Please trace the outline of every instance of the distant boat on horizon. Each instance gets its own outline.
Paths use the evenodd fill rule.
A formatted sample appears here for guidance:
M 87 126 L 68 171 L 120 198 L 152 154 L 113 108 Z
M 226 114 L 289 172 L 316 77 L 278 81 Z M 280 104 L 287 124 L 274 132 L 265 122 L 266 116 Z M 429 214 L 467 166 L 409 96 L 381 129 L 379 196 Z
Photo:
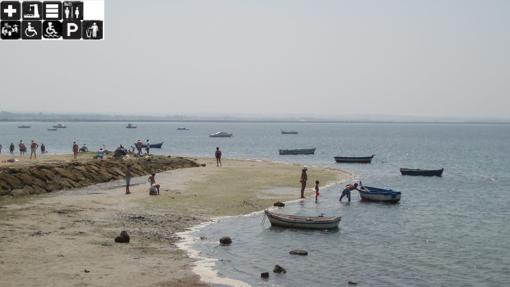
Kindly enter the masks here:
M 189 131 L 189 129 L 184 127 L 178 127 L 177 130 L 184 131 Z
M 334 158 L 337 163 L 371 163 L 372 160 L 375 155 L 370 155 L 372 156 L 362 157 L 347 157 L 335 156 Z
M 434 170 L 414 169 L 405 168 L 401 168 L 400 171 L 402 175 L 413 176 L 427 176 L 431 177 L 432 176 L 436 176 L 441 177 L 444 170 L 443 168 Z
M 224 132 L 219 132 L 209 135 L 209 137 L 218 138 L 223 138 L 232 137 L 233 135 L 232 133 Z
M 297 135 L 298 133 L 298 131 L 289 131 L 281 130 L 281 134 L 288 135 Z
M 138 127 L 130 123 L 126 126 L 126 128 L 131 129 L 135 129 Z
M 21 125 L 17 127 L 20 129 L 26 129 L 31 128 L 31 126 L 25 125 Z
M 55 128 L 49 128 L 46 130 L 51 131 L 57 131 L 57 129 Z
M 61 128 L 60 129 L 64 128 L 68 128 L 66 126 L 60 123 L 58 123 L 58 124 L 53 126 L 53 128 L 57 129 Z

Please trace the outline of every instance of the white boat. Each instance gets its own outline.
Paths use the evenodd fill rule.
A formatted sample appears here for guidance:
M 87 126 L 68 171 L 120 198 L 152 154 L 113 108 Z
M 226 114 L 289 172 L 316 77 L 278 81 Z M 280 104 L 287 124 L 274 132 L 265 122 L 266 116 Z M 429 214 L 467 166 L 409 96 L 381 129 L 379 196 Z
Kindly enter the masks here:
M 56 129 L 61 128 L 66 128 L 66 126 L 60 123 L 58 124 L 53 126 L 53 128 L 58 128 Z
M 396 203 L 400 201 L 401 197 L 401 192 L 390 190 L 392 189 L 384 189 L 366 186 L 363 186 L 359 191 L 360 196 L 362 201 L 372 201 L 392 203 Z
M 265 210 L 265 214 L 268 218 L 270 222 L 273 226 L 285 227 L 290 228 L 313 229 L 333 229 L 338 228 L 338 225 L 342 217 L 311 216 L 300 216 L 283 214 L 272 212 L 268 210 Z
M 138 127 L 130 123 L 126 126 L 126 128 L 131 129 L 135 129 Z
M 233 135 L 232 133 L 224 132 L 219 132 L 209 135 L 209 137 L 219 138 L 228 137 L 232 137 Z

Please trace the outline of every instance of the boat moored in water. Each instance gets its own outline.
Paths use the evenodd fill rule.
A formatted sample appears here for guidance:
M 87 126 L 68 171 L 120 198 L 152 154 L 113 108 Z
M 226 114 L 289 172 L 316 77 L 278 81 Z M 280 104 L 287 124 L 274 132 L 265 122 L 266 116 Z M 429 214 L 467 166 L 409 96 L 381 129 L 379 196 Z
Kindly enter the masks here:
M 338 156 L 334 157 L 335 161 L 338 163 L 371 163 L 372 160 L 375 155 L 370 155 L 372 156 L 360 157 L 344 157 Z
M 401 197 L 401 192 L 390 190 L 392 189 L 386 189 L 364 186 L 358 190 L 362 201 L 372 201 L 379 202 L 396 203 L 400 201 Z
M 60 128 L 66 128 L 66 126 L 60 123 L 58 123 L 58 124 L 53 126 L 53 128 L 59 129 Z
M 286 227 L 288 228 L 311 229 L 334 229 L 338 228 L 338 225 L 341 220 L 341 217 L 312 216 L 299 216 L 276 213 L 265 209 L 265 214 L 268 218 L 272 226 Z
M 221 138 L 232 137 L 233 135 L 232 133 L 224 132 L 219 132 L 209 135 L 209 137 L 217 138 Z
M 126 126 L 126 128 L 131 129 L 135 129 L 138 127 L 130 123 Z
M 160 143 L 151 144 L 149 145 L 151 149 L 152 148 L 161 149 L 164 142 L 160 142 Z M 144 144 L 143 143 L 142 148 L 146 148 L 146 145 Z
M 187 131 L 190 129 L 183 127 L 178 127 L 177 130 L 182 131 Z
M 444 169 L 443 168 L 434 170 L 414 169 L 405 168 L 401 168 L 400 171 L 402 175 L 415 176 L 427 176 L 431 177 L 432 176 L 436 176 L 441 177 L 443 173 Z
M 55 128 L 49 128 L 46 130 L 51 131 L 57 131 L 57 129 Z
M 298 133 L 298 131 L 287 131 L 281 130 L 281 134 L 288 135 L 297 135 Z
M 311 148 L 309 149 L 280 149 L 279 152 L 280 155 L 313 155 L 315 152 L 316 148 Z
M 31 126 L 25 125 L 21 125 L 17 127 L 20 129 L 26 129 L 31 128 Z

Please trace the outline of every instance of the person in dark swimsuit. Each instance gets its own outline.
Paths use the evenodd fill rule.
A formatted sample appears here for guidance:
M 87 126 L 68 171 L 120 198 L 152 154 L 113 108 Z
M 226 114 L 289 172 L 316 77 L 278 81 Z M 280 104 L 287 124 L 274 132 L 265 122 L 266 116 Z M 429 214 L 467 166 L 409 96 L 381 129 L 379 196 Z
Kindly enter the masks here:
M 221 159 L 222 155 L 222 153 L 219 148 L 220 147 L 216 147 L 215 155 L 217 166 L 217 167 L 221 167 L 222 165 Z

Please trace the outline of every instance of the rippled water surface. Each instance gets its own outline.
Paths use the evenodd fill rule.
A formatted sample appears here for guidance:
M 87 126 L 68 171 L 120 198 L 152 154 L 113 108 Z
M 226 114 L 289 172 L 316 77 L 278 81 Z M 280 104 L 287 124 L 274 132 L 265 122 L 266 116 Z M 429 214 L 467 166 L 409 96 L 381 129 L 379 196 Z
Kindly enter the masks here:
M 319 205 L 310 200 L 288 205 L 282 212 L 311 215 L 325 214 L 342 216 L 339 230 L 334 232 L 305 231 L 271 228 L 267 221 L 263 223 L 261 214 L 245 217 L 223 219 L 196 232 L 197 236 L 207 236 L 209 240 L 199 241 L 194 245 L 205 256 L 218 259 L 216 266 L 220 275 L 244 281 L 255 286 L 346 286 L 348 281 L 358 282 L 358 286 L 510 286 L 510 168 L 510 125 L 440 124 L 347 124 L 215 123 L 139 123 L 137 129 L 124 129 L 125 123 L 68 123 L 68 129 L 48 132 L 49 123 L 28 123 L 32 129 L 17 129 L 18 123 L 0 123 L 0 142 L 6 147 L 12 141 L 36 139 L 46 144 L 51 152 L 68 152 L 74 139 L 94 149 L 102 143 L 111 148 L 119 144 L 129 145 L 138 139 L 150 138 L 152 142 L 166 142 L 159 153 L 204 156 L 212 156 L 215 147 L 220 145 L 226 157 L 266 159 L 345 168 L 354 172 L 367 185 L 392 188 L 402 192 L 402 201 L 395 205 L 361 203 L 355 192 L 351 204 L 338 204 L 339 186 L 322 191 Z M 404 177 L 399 174 L 399 167 L 445 168 L 444 177 L 438 178 Z M 361 156 L 376 154 L 372 165 L 336 165 L 332 160 L 334 155 Z M 312 156 L 297 156 L 283 157 L 278 155 L 278 148 L 300 148 L 317 147 L 317 153 Z M 280 264 L 289 270 L 286 275 L 274 275 L 267 281 L 262 281 L 259 276 L 260 272 L 271 271 L 274 264 Z M 235 133 L 231 139 L 209 139 L 208 134 L 222 130 Z M 229 247 L 218 247 L 216 239 L 227 234 L 233 237 L 235 243 Z M 308 257 L 290 256 L 287 251 L 297 248 L 309 250 Z M 280 135 L 280 129 L 292 129 L 300 131 L 299 135 Z M 179 126 L 186 126 L 191 131 L 176 131 Z

